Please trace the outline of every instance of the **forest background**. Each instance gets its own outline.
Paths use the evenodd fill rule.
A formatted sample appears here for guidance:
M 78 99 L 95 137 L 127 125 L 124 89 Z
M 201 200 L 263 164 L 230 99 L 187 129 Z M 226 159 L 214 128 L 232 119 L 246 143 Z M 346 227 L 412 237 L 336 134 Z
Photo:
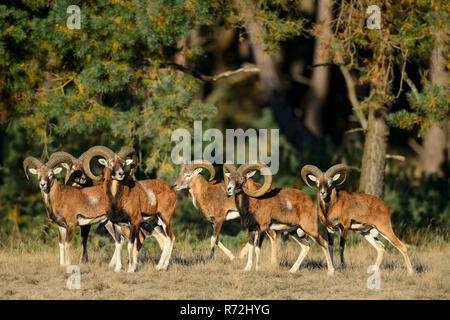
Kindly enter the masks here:
M 346 163 L 354 168 L 344 187 L 351 191 L 361 191 L 382 197 L 390 207 L 395 232 L 411 246 L 432 242 L 447 243 L 450 218 L 449 195 L 449 149 L 450 145 L 449 106 L 449 2 L 443 1 L 407 0 L 403 1 L 259 0 L 208 0 L 56 1 L 22 0 L 0 2 L 0 247 L 28 250 L 57 242 L 57 230 L 47 218 L 36 180 L 27 181 L 22 168 L 23 159 L 30 155 L 46 161 L 51 153 L 63 150 L 77 156 L 93 145 L 105 145 L 116 151 L 123 145 L 133 145 L 139 153 L 137 179 L 160 178 L 172 185 L 180 168 L 170 160 L 172 132 L 181 127 L 192 131 L 194 120 L 203 120 L 203 129 L 280 129 L 280 169 L 274 178 L 275 187 L 296 187 L 316 197 L 300 179 L 300 168 L 306 164 L 313 164 L 324 170 L 336 163 Z M 193 208 L 188 191 L 180 191 L 172 225 L 178 240 L 194 244 L 210 237 L 210 224 Z M 222 233 L 226 244 L 238 247 L 247 240 L 239 221 L 225 223 Z M 78 5 L 80 9 L 80 29 L 68 29 L 69 5 Z M 377 12 L 367 10 L 373 4 L 379 8 L 380 28 L 368 28 L 367 20 Z M 111 240 L 92 233 L 90 246 L 101 247 Z M 221 165 L 216 176 L 221 179 Z

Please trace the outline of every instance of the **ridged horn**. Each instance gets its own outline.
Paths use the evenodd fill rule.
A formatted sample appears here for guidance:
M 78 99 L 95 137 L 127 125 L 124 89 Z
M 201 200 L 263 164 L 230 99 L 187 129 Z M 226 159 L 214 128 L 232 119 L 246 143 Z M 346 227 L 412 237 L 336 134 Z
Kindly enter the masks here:
M 325 173 L 326 176 L 331 179 L 336 173 L 341 172 L 342 172 L 344 176 L 342 180 L 337 184 L 334 185 L 337 186 L 338 186 L 344 183 L 345 182 L 348 175 L 349 169 L 347 165 L 343 164 L 336 164 L 329 168 Z
M 248 195 L 252 197 L 259 197 L 263 195 L 271 189 L 272 183 L 272 175 L 269 168 L 265 164 L 257 162 L 259 163 L 246 163 L 237 169 L 240 174 L 244 175 L 252 170 L 257 170 L 264 175 L 264 182 L 263 186 L 259 189 L 254 191 L 249 190 L 244 184 L 243 191 Z
M 67 157 L 71 159 L 72 164 L 77 160 L 74 156 L 67 152 L 61 151 L 59 152 L 55 152 L 52 154 L 51 155 L 48 162 L 49 162 L 53 159 L 52 158 L 63 156 L 61 157 Z
M 73 161 L 74 157 L 71 155 L 65 152 L 59 152 L 52 154 L 46 164 L 47 167 L 51 169 L 52 169 L 57 165 L 61 163 L 66 163 L 70 165 L 68 166 L 72 166 Z
M 186 166 L 186 170 L 192 170 L 200 167 L 203 168 L 207 169 L 209 171 L 210 175 L 209 181 L 211 181 L 214 179 L 215 175 L 215 170 L 211 163 L 205 160 L 194 160 L 193 162 L 187 165 Z
M 102 179 L 102 175 L 98 176 L 95 176 L 92 172 L 90 168 L 90 161 L 96 156 L 100 156 L 106 159 L 107 160 L 113 157 L 114 157 L 115 153 L 110 149 L 108 147 L 102 146 L 94 146 L 89 149 L 82 155 L 83 157 L 82 162 L 83 160 L 83 168 L 85 172 L 86 175 L 92 179 L 98 181 Z
M 227 176 L 226 177 L 226 173 L 232 173 L 236 171 L 237 170 L 233 163 L 232 163 L 229 161 L 228 161 L 224 164 L 223 165 L 223 174 L 225 185 L 226 187 L 228 184 L 229 180 Z
M 116 154 L 123 159 L 125 159 L 129 156 L 131 156 L 134 166 L 133 164 L 132 168 L 130 172 L 130 174 L 132 177 L 137 167 L 137 157 L 136 152 L 134 148 L 129 146 L 125 146 L 121 148 L 121 150 Z
M 301 176 L 305 183 L 312 189 L 316 189 L 317 187 L 310 184 L 307 176 L 308 174 L 312 174 L 318 180 L 323 174 L 323 172 L 317 167 L 313 165 L 304 165 L 301 171 Z
M 23 162 L 23 168 L 28 181 L 29 179 L 29 177 L 26 170 L 28 166 L 31 166 L 37 169 L 38 169 L 43 165 L 44 165 L 41 161 L 34 157 L 30 157 L 32 156 L 25 158 Z

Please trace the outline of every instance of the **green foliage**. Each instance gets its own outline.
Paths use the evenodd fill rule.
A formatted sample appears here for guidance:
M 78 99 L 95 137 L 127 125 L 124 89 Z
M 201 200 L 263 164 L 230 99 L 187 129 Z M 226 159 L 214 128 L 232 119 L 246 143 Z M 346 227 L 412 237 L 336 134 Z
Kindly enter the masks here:
M 444 86 L 443 85 L 431 84 L 427 82 L 420 93 L 415 94 L 412 92 L 407 93 L 407 98 L 411 111 L 404 109 L 394 113 L 389 114 L 387 120 L 390 125 L 406 130 L 411 130 L 417 126 L 418 128 L 418 137 L 423 137 L 427 130 L 431 125 L 449 117 L 449 96 Z
M 193 99 L 193 95 L 198 89 L 198 83 L 191 75 L 177 71 L 167 66 L 179 50 L 178 41 L 196 25 L 206 25 L 210 23 L 211 16 L 208 4 L 203 0 L 105 1 L 95 2 L 57 0 L 50 2 L 23 1 L 0 6 L 0 111 L 6 110 L 8 125 L 1 128 L 2 171 L 0 194 L 0 208 L 5 214 L 0 216 L 0 223 L 5 230 L 16 230 L 19 237 L 24 225 L 32 232 L 40 232 L 49 225 L 35 180 L 25 185 L 21 165 L 25 156 L 36 156 L 44 162 L 52 151 L 65 150 L 77 156 L 94 144 L 105 144 L 117 151 L 123 144 L 134 145 L 140 152 L 140 178 L 158 177 L 170 182 L 175 176 L 175 167 L 170 160 L 171 134 L 176 128 L 191 128 L 194 120 L 208 120 L 216 114 L 216 107 Z M 68 6 L 75 4 L 81 8 L 81 29 L 70 30 L 66 25 Z
M 422 179 L 418 185 L 414 186 L 407 182 L 405 178 L 393 177 L 388 177 L 387 180 L 384 199 L 389 206 L 394 224 L 406 223 L 410 228 L 412 226 L 426 228 L 424 227 L 441 228 L 443 229 L 450 224 L 450 207 L 448 201 L 449 187 L 445 177 L 438 180 Z
M 105 144 L 117 151 L 124 144 L 133 145 L 139 152 L 138 179 L 159 177 L 171 184 L 178 170 L 169 160 L 171 146 L 170 135 L 177 128 L 192 129 L 194 120 L 202 120 L 204 127 L 279 128 L 270 110 L 264 107 L 261 90 L 253 79 L 235 83 L 224 80 L 203 86 L 205 94 L 213 91 L 206 103 L 194 98 L 199 88 L 198 80 L 189 74 L 174 70 L 171 64 L 181 49 L 189 62 L 204 63 L 214 44 L 211 40 L 180 46 L 180 40 L 194 28 L 214 34 L 219 26 L 236 29 L 240 41 L 246 41 L 246 17 L 249 5 L 254 5 L 254 18 L 260 26 L 259 37 L 264 41 L 266 51 L 274 52 L 288 39 L 316 34 L 300 9 L 300 1 L 276 0 L 238 1 L 185 0 L 79 1 L 60 0 L 50 1 L 22 0 L 0 6 L 0 151 L 0 245 L 34 250 L 44 244 L 57 247 L 57 231 L 47 218 L 35 178 L 26 183 L 21 165 L 24 158 L 30 154 L 46 161 L 51 152 L 65 150 L 77 156 L 92 145 Z M 394 70 L 401 70 L 405 63 L 427 63 L 431 51 L 437 44 L 436 31 L 448 29 L 449 4 L 443 1 L 408 0 L 399 2 L 343 1 L 334 7 L 337 11 L 329 57 L 357 75 L 356 85 L 368 90 L 359 107 L 363 110 L 391 105 L 397 101 L 392 88 Z M 448 187 L 444 182 L 421 181 L 421 185 L 411 186 L 413 180 L 405 178 L 395 180 L 389 176 L 385 198 L 392 210 L 394 229 L 413 238 L 422 230 L 445 230 L 449 224 Z M 280 170 L 273 182 L 276 187 L 293 187 L 301 189 L 315 199 L 315 192 L 305 187 L 300 177 L 301 166 L 309 162 L 324 169 L 331 164 L 344 161 L 353 166 L 361 161 L 361 150 L 357 148 L 358 139 L 349 138 L 343 146 L 324 141 L 315 149 L 322 155 L 313 157 L 306 143 L 304 150 L 297 150 L 280 134 Z M 432 122 L 448 117 L 448 96 L 442 88 L 425 84 L 418 95 L 407 93 L 408 109 L 389 115 L 390 125 L 409 130 L 418 127 L 420 136 Z M 178 204 L 173 217 L 173 227 L 178 240 L 209 247 L 210 224 L 192 205 L 192 200 L 186 191 L 177 192 Z M 246 234 L 239 222 L 225 222 L 221 236 L 226 245 L 239 248 L 246 242 Z M 365 29 L 366 9 L 369 4 L 378 4 L 382 9 L 382 30 Z M 69 30 L 66 25 L 68 5 L 77 4 L 81 9 L 81 30 Z M 96 248 L 107 247 L 110 239 L 92 234 L 88 245 Z M 204 68 L 209 73 L 215 72 L 229 61 Z M 347 187 L 355 191 L 356 174 L 352 174 Z M 154 240 L 147 246 L 148 250 L 157 250 Z M 233 56 L 231 64 L 242 63 Z M 281 81 L 286 82 L 290 76 L 285 74 Z M 227 55 L 234 47 L 220 54 Z M 290 67 L 283 62 L 282 70 Z M 79 244 L 79 232 L 74 242 Z
M 448 33 L 449 6 L 446 1 L 435 1 L 431 2 L 419 0 L 389 2 L 383 1 L 350 1 L 341 1 L 334 26 L 333 45 L 329 47 L 329 57 L 334 63 L 342 65 L 350 71 L 356 72 L 358 80 L 355 85 L 365 85 L 369 92 L 365 96 L 359 106 L 360 110 L 376 109 L 381 107 L 388 108 L 395 102 L 396 96 L 393 91 L 394 83 L 394 70 L 404 68 L 407 62 L 412 61 L 421 62 L 428 61 L 438 39 L 438 34 L 441 30 Z M 376 5 L 380 8 L 381 18 L 380 29 L 367 29 L 366 24 L 367 15 L 365 10 L 371 5 Z M 409 127 L 414 120 L 403 112 L 401 115 L 403 119 L 402 127 Z M 398 116 L 394 115 L 390 117 L 393 120 Z
M 248 19 L 248 15 L 252 14 L 250 20 L 258 22 L 259 28 L 259 36 L 263 41 L 265 45 L 265 50 L 269 53 L 274 51 L 280 47 L 280 43 L 285 41 L 290 38 L 306 33 L 306 27 L 307 20 L 300 13 L 300 1 L 274 0 L 240 1 L 224 0 L 226 1 L 210 1 L 212 11 L 221 22 L 222 19 L 226 26 L 234 28 L 238 27 L 244 29 Z M 243 33 L 240 38 L 243 39 Z

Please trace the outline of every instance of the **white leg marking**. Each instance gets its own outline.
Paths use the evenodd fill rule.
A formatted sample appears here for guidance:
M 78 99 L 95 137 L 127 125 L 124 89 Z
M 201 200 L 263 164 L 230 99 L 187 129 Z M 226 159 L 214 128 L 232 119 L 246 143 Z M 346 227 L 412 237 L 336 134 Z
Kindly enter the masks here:
M 260 248 L 257 246 L 256 245 L 255 252 L 256 262 L 255 269 L 256 271 L 260 270 Z
M 277 246 L 276 239 L 272 238 L 272 237 L 268 232 L 267 234 L 271 242 L 271 250 L 272 248 L 271 257 L 271 264 L 272 266 L 276 266 L 278 265 L 277 258 Z
M 59 247 L 60 249 L 60 265 L 63 266 L 65 265 L 65 245 L 66 233 L 66 229 L 62 227 L 58 226 L 58 229 L 60 237 Z
M 250 271 L 253 263 L 253 248 L 254 248 L 253 244 L 251 244 L 249 243 L 248 261 L 246 267 L 245 266 L 244 271 Z
M 157 241 L 160 248 L 162 251 L 164 244 L 164 239 L 161 231 L 159 226 L 156 226 L 153 230 L 151 234 L 153 236 L 154 236 Z
M 380 233 L 383 237 L 387 240 L 401 253 L 404 258 L 405 262 L 409 275 L 413 275 L 414 273 L 411 262 L 410 261 L 408 254 L 404 252 L 398 247 L 392 243 L 390 239 L 385 236 L 384 234 Z
M 168 260 L 170 259 L 171 249 L 173 246 L 172 242 L 166 231 L 166 225 L 158 215 L 158 223 L 162 228 L 162 232 L 161 234 L 164 240 L 164 243 L 161 256 L 157 266 L 156 269 L 158 270 L 162 270 L 167 268 L 168 265 L 168 261 L 166 264 L 166 259 Z
M 65 259 L 64 258 L 64 243 L 59 242 L 61 243 L 59 243 L 60 255 L 60 265 L 63 266 L 64 266 Z
M 127 272 L 134 272 L 133 265 L 134 264 L 133 259 L 133 249 L 134 243 L 129 240 L 131 239 L 128 239 L 128 244 L 127 246 L 129 259 L 128 268 Z
M 370 234 L 364 236 L 367 241 L 377 250 L 377 258 L 375 264 L 379 269 L 383 257 L 384 251 L 385 251 L 384 246 L 379 240 L 375 240 L 374 237 L 371 236 L 372 232 L 370 232 Z
M 64 243 L 65 259 L 65 265 L 68 266 L 70 265 L 70 243 L 67 242 L 67 238 L 66 237 L 66 242 Z
M 168 251 L 167 249 L 167 253 L 163 266 L 163 268 L 165 271 L 168 267 L 170 260 L 171 255 L 173 248 L 174 242 L 173 240 L 169 238 L 170 244 Z
M 241 259 L 245 257 L 248 253 L 249 249 L 249 247 L 248 243 L 241 249 L 239 257 Z
M 171 246 L 171 242 L 170 238 L 166 235 L 164 235 L 164 244 L 162 252 L 160 259 L 156 268 L 158 270 L 163 270 L 164 268 L 165 260 L 167 259 L 167 255 L 169 250 Z
M 321 247 L 323 251 L 326 258 L 328 268 L 327 275 L 331 276 L 334 275 L 334 271 L 335 271 L 334 267 L 331 262 L 331 257 L 329 252 L 326 248 L 322 247 Z
M 222 243 L 222 242 L 219 241 L 218 244 L 219 248 L 229 257 L 232 262 L 235 258 L 231 251 L 225 247 Z
M 306 256 L 310 249 L 310 246 L 305 245 L 300 242 L 294 237 L 292 237 L 301 247 L 301 251 L 298 258 L 294 264 L 291 268 L 289 272 L 291 273 L 295 273 L 299 268 L 302 262 Z

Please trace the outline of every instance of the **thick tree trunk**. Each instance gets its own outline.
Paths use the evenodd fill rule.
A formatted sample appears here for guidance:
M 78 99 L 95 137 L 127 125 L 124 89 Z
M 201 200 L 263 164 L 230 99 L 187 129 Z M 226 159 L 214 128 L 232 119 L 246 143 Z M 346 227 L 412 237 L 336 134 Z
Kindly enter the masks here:
M 321 137 L 323 133 L 322 122 L 322 111 L 328 95 L 329 87 L 329 66 L 321 66 L 313 68 L 312 72 L 310 89 L 309 90 L 306 97 L 305 114 L 305 125 L 316 137 Z M 323 64 L 327 62 L 326 51 L 326 46 L 331 34 L 331 28 L 330 24 L 332 19 L 332 4 L 331 0 L 317 0 L 316 31 L 316 40 L 313 59 L 313 65 Z
M 387 148 L 387 137 L 389 134 L 389 129 L 386 122 L 384 113 L 381 109 L 375 110 L 371 109 L 369 113 L 367 130 L 364 147 L 359 190 L 361 192 L 381 197 L 383 197 L 385 165 L 385 160 Z
M 445 150 L 449 148 L 448 136 L 450 128 L 448 119 L 444 119 L 441 123 L 432 126 L 428 129 L 426 134 L 423 139 L 421 151 L 419 155 L 420 159 L 420 165 L 422 172 L 426 177 L 437 176 L 443 176 L 442 168 L 442 164 L 445 160 Z M 443 55 L 443 46 L 441 45 L 434 48 L 430 61 L 430 83 L 446 85 L 448 75 L 445 69 L 445 59 Z
M 286 93 L 282 85 L 273 57 L 265 52 L 265 45 L 262 40 L 258 37 L 259 33 L 260 27 L 254 13 L 254 4 L 251 1 L 246 12 L 244 24 L 249 36 L 250 43 L 255 61 L 260 71 L 259 76 L 262 83 L 267 100 L 269 105 L 273 111 L 274 117 L 280 126 L 280 130 L 287 138 L 298 150 L 302 150 L 307 143 L 313 150 L 317 145 L 317 140 L 311 133 L 301 120 L 294 115 L 293 109 L 287 99 Z

